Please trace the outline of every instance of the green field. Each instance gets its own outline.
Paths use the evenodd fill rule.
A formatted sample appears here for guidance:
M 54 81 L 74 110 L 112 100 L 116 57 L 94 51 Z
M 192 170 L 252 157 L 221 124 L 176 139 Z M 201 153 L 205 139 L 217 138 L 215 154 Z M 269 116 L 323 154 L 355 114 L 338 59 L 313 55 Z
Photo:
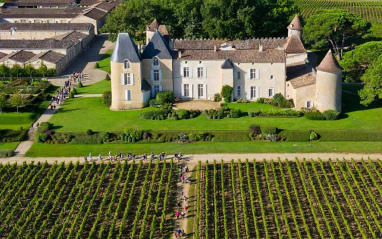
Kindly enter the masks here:
M 4 149 L 8 150 L 12 150 L 14 151 L 18 145 L 20 143 L 18 142 L 13 142 L 11 143 L 0 143 L 0 150 L 4 150 Z
M 105 54 L 104 55 L 103 59 L 98 62 L 98 69 L 100 69 L 107 72 L 107 73 L 111 73 L 110 66 L 110 58 L 113 51 L 114 50 L 110 50 Z
M 111 89 L 111 81 L 103 80 L 101 81 L 90 85 L 86 85 L 80 88 L 76 88 L 78 94 L 101 94 L 105 91 L 110 91 Z
M 190 144 L 180 143 L 132 144 L 111 144 L 89 145 L 69 145 L 71 144 L 59 145 L 45 144 L 35 143 L 25 156 L 30 157 L 82 157 L 87 155 L 91 152 L 94 156 L 100 154 L 104 156 L 108 155 L 108 151 L 112 151 L 113 155 L 122 152 L 126 153 L 131 152 L 140 156 L 145 153 L 149 154 L 153 152 L 158 155 L 161 152 L 165 152 L 170 155 L 179 152 L 186 154 L 230 153 L 325 153 L 329 152 L 344 153 L 381 153 L 382 142 L 292 142 L 272 142 L 250 141 L 248 142 L 199 142 Z

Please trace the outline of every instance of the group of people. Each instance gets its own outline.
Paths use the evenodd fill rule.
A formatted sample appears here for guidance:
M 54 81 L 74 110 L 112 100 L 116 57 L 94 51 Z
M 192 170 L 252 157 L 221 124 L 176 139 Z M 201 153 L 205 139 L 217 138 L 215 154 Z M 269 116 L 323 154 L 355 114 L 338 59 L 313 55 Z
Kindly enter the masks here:
M 179 170 L 180 172 L 180 179 L 183 185 L 183 183 L 191 183 L 191 179 L 190 175 L 189 177 L 184 174 L 183 173 L 183 169 L 186 174 L 187 172 L 188 174 L 189 170 L 188 166 L 186 166 L 185 165 L 184 170 L 180 164 Z
M 82 80 L 84 76 L 82 72 L 74 72 L 71 77 L 72 81 L 76 81 L 77 82 L 81 81 L 81 78 Z
M 70 81 L 65 81 L 64 87 L 60 88 L 62 89 L 57 90 L 56 95 L 52 97 L 49 107 L 52 110 L 56 109 L 56 107 L 62 103 L 69 95 L 70 91 L 72 90 Z
M 175 213 L 175 216 L 176 220 L 179 219 L 185 219 L 187 214 L 188 214 L 188 198 L 182 191 L 178 201 L 176 205 L 177 209 Z M 184 168 L 181 164 L 179 167 L 179 173 L 181 182 L 183 183 L 187 182 L 191 182 L 191 177 L 187 177 L 185 174 L 189 172 L 189 169 L 187 165 Z M 174 239 L 180 238 L 184 236 L 186 236 L 185 231 L 179 228 L 174 232 Z M 182 200 L 184 205 L 182 208 Z M 175 157 L 177 157 L 176 154 Z
M 174 238 L 177 238 L 175 239 L 180 238 L 183 236 L 187 236 L 186 235 L 183 229 L 178 228 L 174 233 Z

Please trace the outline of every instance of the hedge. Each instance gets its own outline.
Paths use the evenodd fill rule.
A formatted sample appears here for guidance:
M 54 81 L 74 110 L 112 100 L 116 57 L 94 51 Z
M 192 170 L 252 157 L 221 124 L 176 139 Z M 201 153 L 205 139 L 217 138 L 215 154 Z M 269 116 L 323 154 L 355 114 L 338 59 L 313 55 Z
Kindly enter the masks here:
M 249 135 L 248 131 L 223 131 L 221 132 L 212 132 L 213 137 L 212 141 L 217 142 L 237 142 L 250 141 Z
M 279 109 L 281 110 L 272 109 L 266 110 L 250 109 L 248 112 L 248 116 L 251 117 L 256 117 L 260 116 L 265 117 L 298 117 L 302 116 L 302 112 L 296 110 L 290 109 Z
M 326 120 L 325 116 L 320 112 L 309 112 L 305 114 L 305 117 L 310 120 Z
M 0 151 L 0 158 L 11 157 L 13 154 L 13 150 L 7 149 L 3 149 L 1 150 Z
M 17 142 L 22 141 L 26 138 L 28 130 L 15 130 L 3 129 L 5 130 L 0 130 L 0 142 L 4 142 L 2 143 L 9 142 Z
M 153 110 L 155 111 L 150 111 L 142 112 L 140 116 L 141 118 L 146 119 L 158 120 L 162 120 L 166 119 L 168 112 L 167 110 Z
M 317 135 L 318 134 L 320 142 L 321 141 L 382 141 L 382 131 L 360 130 L 316 130 Z
M 310 139 L 310 131 L 308 130 L 283 130 L 280 134 L 280 135 L 285 137 L 286 138 L 285 141 L 300 141 L 298 142 L 305 141 L 309 141 Z
M 273 127 L 261 126 L 260 129 L 261 129 L 261 133 L 264 134 L 277 134 L 277 127 Z

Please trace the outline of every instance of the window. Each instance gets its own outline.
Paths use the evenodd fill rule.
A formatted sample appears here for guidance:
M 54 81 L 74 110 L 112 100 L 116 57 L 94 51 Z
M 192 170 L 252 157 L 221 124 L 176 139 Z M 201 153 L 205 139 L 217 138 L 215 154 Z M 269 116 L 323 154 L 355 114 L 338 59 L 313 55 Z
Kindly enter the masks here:
M 274 89 L 273 88 L 269 88 L 268 91 L 268 97 L 273 97 L 274 95 Z
M 250 79 L 256 79 L 256 69 L 250 69 Z
M 127 73 L 126 74 L 122 74 L 124 75 L 124 79 L 123 84 L 126 85 L 131 85 L 133 84 L 132 75 L 133 74 Z
M 203 84 L 198 84 L 198 97 L 201 98 L 204 96 L 203 91 L 204 93 L 204 89 Z
M 257 87 L 253 86 L 250 88 L 250 97 L 251 99 L 255 99 L 257 95 L 256 88 Z
M 203 78 L 203 74 L 204 76 L 203 71 L 203 67 L 198 67 L 197 70 L 197 77 L 199 78 Z
M 184 96 L 189 97 L 190 95 L 190 91 L 189 84 L 184 84 Z
M 159 66 L 159 61 L 157 57 L 154 57 L 153 60 L 153 66 Z
M 270 74 L 269 79 L 273 79 L 273 75 L 271 75 Z
M 130 61 L 126 60 L 124 62 L 124 69 L 130 69 Z
M 241 78 L 241 72 L 237 72 L 237 80 L 240 80 Z
M 125 90 L 125 100 L 127 101 L 131 101 L 131 90 Z
M 159 91 L 160 93 L 160 86 L 159 85 L 155 85 L 154 88 L 154 95 L 156 95 Z
M 153 73 L 153 80 L 155 81 L 159 81 L 160 79 L 160 77 L 159 70 L 154 70 Z
M 306 108 L 312 108 L 312 102 L 311 101 L 307 101 L 306 104 Z
M 189 73 L 189 67 L 184 67 L 183 72 L 183 76 L 185 77 L 189 77 L 190 73 L 189 75 L 190 71 Z
M 241 97 L 241 86 L 237 86 L 237 97 Z

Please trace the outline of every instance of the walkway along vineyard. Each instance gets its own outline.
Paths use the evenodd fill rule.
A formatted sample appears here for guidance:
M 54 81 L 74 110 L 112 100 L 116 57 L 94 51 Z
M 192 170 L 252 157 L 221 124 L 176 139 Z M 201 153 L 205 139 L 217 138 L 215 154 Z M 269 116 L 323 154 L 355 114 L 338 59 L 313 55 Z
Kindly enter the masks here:
M 331 238 L 382 238 L 382 183 L 382 161 L 359 160 L 342 160 L 316 161 L 303 159 L 297 160 L 256 161 L 241 160 L 228 162 L 211 161 L 204 163 L 199 163 L 196 168 L 198 177 L 195 181 L 197 188 L 195 197 L 197 202 L 195 238 Z
M 77 163 L 59 164 L 36 163 L 18 165 L 13 164 L 0 165 L 0 238 L 121 238 L 169 238 L 173 230 L 173 208 L 171 203 L 174 199 L 174 188 L 176 177 L 174 168 L 175 164 L 167 159 L 167 163 L 154 161 L 147 163 L 138 162 L 134 163 L 119 162 L 115 163 L 89 163 L 81 164 Z

